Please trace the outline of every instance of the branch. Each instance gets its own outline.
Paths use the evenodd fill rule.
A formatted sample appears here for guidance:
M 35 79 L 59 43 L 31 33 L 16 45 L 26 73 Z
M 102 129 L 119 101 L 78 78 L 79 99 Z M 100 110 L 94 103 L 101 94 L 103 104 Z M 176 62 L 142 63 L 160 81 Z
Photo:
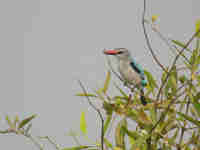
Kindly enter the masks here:
M 171 44 L 169 43 L 169 39 L 164 36 L 158 29 L 159 28 L 156 28 L 155 24 L 150 24 L 152 23 L 148 22 L 151 26 L 152 29 L 158 36 L 169 48 L 173 53 L 174 51 L 174 50 L 178 52 L 179 53 L 180 53 L 179 49 L 173 44 Z M 183 54 L 181 54 L 182 57 L 190 64 L 191 64 L 188 58 Z
M 103 116 L 98 108 L 93 104 L 88 96 L 87 95 L 86 97 L 88 101 L 89 105 L 97 112 L 101 120 L 102 125 L 101 128 L 101 150 L 104 150 L 104 121 Z M 87 94 L 87 92 L 85 88 L 80 80 L 78 80 L 78 82 L 83 91 L 85 95 Z
M 48 136 L 43 136 L 45 137 L 38 137 L 41 139 L 45 139 L 51 144 L 55 147 L 56 150 L 61 150 L 59 145 Z
M 200 32 L 200 30 L 198 31 L 194 34 L 192 36 L 188 41 L 186 44 L 175 58 L 169 71 L 166 76 L 166 77 L 161 86 L 158 93 L 157 98 L 158 100 L 160 97 L 161 92 L 167 81 L 173 69 L 173 68 L 175 65 L 177 61 L 186 48 L 188 47 L 193 40 Z
M 37 147 L 38 147 L 39 150 L 44 150 L 43 146 L 37 141 L 36 141 L 32 135 L 31 134 L 27 134 L 22 128 L 22 130 L 12 129 L 14 128 L 10 128 L 6 130 L 2 130 L 1 129 L 0 134 L 5 134 L 14 133 L 18 135 L 18 134 L 22 135 L 27 138 L 31 141 L 32 141 L 33 144 Z
M 44 150 L 43 146 L 37 141 L 36 141 L 32 135 L 30 134 L 23 134 L 23 135 L 32 141 L 40 150 Z
M 143 30 L 145 37 L 147 45 L 150 51 L 152 56 L 153 56 L 153 58 L 157 64 L 161 67 L 163 71 L 167 72 L 167 70 L 165 68 L 160 62 L 156 56 L 151 46 L 149 38 L 145 27 L 145 21 L 146 7 L 146 0 L 144 0 L 144 6 L 142 16 L 142 24 Z

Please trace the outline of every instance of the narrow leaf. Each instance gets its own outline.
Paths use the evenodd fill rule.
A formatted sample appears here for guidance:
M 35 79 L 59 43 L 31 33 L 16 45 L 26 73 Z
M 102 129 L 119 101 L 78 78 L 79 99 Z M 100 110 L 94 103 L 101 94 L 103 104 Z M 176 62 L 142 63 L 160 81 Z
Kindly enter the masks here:
M 185 48 L 186 45 L 183 43 L 177 40 L 172 40 L 173 43 L 182 48 Z M 189 48 L 186 48 L 187 51 L 192 52 Z
M 108 89 L 111 77 L 111 74 L 109 70 L 107 73 L 106 79 L 104 85 L 103 92 L 106 93 L 107 89 Z
M 124 140 L 125 136 L 125 133 L 123 129 L 121 128 L 123 127 L 127 127 L 127 121 L 124 119 L 120 121 L 117 126 L 115 130 L 115 138 L 116 146 L 121 148 L 124 149 L 125 149 L 125 138 Z
M 80 129 L 84 136 L 85 135 L 87 134 L 87 125 L 85 117 L 85 112 L 81 112 L 80 123 Z
M 183 118 L 198 126 L 199 128 L 200 126 L 200 121 L 196 120 L 191 117 L 180 112 L 177 112 L 178 114 L 179 115 Z
M 105 145 L 109 148 L 111 148 L 112 150 L 113 147 L 111 143 L 105 138 L 104 139 Z
M 196 31 L 197 33 L 200 29 L 200 19 L 196 21 Z M 198 32 L 197 37 L 200 38 L 200 33 L 199 34 Z
M 84 93 L 80 93 L 76 94 L 76 96 L 80 96 L 89 97 L 98 97 L 94 94 Z
M 153 77 L 151 73 L 145 70 L 144 73 L 146 75 L 148 82 L 148 83 L 152 89 L 157 88 L 158 87 L 156 81 Z
M 64 148 L 60 150 L 80 150 L 89 148 L 89 146 L 76 146 L 78 147 L 74 147 Z
M 194 100 L 193 105 L 197 112 L 200 118 L 200 103 L 196 100 Z
M 105 134 L 110 124 L 112 118 L 112 114 L 110 115 L 108 115 L 104 126 L 104 134 Z
M 19 129 L 23 127 L 27 124 L 38 115 L 35 114 L 23 120 L 19 123 L 18 128 Z
M 115 86 L 124 97 L 128 99 L 129 97 L 116 83 Z
M 8 115 L 7 114 L 5 118 L 10 128 L 14 129 L 15 127 L 14 123 L 11 121 Z
M 131 131 L 126 128 L 127 127 L 122 127 L 122 128 L 127 135 L 133 139 L 136 140 L 140 137 L 140 134 L 136 131 Z

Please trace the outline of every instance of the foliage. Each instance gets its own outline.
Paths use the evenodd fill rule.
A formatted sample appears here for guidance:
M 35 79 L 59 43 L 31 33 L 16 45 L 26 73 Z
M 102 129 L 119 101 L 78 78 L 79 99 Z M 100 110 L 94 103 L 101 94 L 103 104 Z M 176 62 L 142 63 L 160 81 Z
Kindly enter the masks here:
M 140 104 L 139 95 L 137 91 L 134 93 L 124 91 L 123 88 L 114 84 L 114 87 L 119 91 L 119 95 L 112 95 L 108 90 L 109 86 L 113 88 L 110 81 L 111 79 L 111 75 L 109 71 L 107 74 L 106 80 L 102 89 L 97 89 L 95 93 L 82 93 L 78 95 L 80 96 L 97 99 L 95 100 L 102 102 L 103 107 L 101 111 L 104 111 L 106 120 L 104 124 L 104 133 L 108 133 L 104 137 L 104 143 L 105 149 L 123 150 L 128 148 L 132 149 L 143 150 L 155 149 L 156 150 L 160 148 L 164 150 L 176 149 L 181 150 L 183 149 L 188 150 L 194 148 L 200 149 L 200 145 L 198 141 L 200 141 L 200 119 L 199 121 L 200 113 L 200 95 L 199 91 L 200 87 L 200 77 L 199 73 L 200 55 L 200 40 L 198 36 L 194 36 L 188 43 L 184 43 L 177 40 L 171 40 L 171 44 L 176 44 L 173 46 L 177 48 L 179 53 L 175 55 L 175 62 L 171 67 L 166 67 L 167 73 L 164 69 L 160 81 L 162 82 L 159 84 L 159 79 L 155 79 L 151 73 L 145 70 L 145 74 L 149 83 L 146 88 L 145 96 L 148 102 L 146 106 Z M 106 138 L 111 133 L 107 131 L 109 128 L 113 128 L 114 136 L 112 139 Z M 180 55 L 183 62 L 181 67 L 175 63 Z M 129 127 L 129 122 L 135 122 L 135 129 Z M 193 47 L 188 49 L 188 45 L 193 41 Z M 113 126 L 113 120 L 116 120 L 115 126 Z M 149 145 L 149 140 L 151 141 Z M 118 117 L 118 119 L 114 118 Z
M 87 140 L 91 142 L 91 145 L 82 145 L 77 142 L 77 146 L 69 147 L 62 147 L 60 146 L 48 136 L 42 137 L 33 137 L 30 131 L 32 126 L 32 122 L 36 115 L 29 116 L 21 121 L 17 115 L 13 120 L 7 115 L 5 119 L 8 125 L 8 129 L 0 131 L 1 134 L 15 133 L 30 139 L 40 150 L 44 150 L 44 147 L 40 144 L 40 140 L 44 139 L 54 146 L 56 150 L 81 150 L 85 149 L 94 150 L 100 149 L 111 150 L 123 150 L 127 149 L 136 150 L 156 150 L 160 149 L 165 150 L 170 150 L 174 149 L 181 150 L 185 150 L 200 149 L 200 99 L 200 76 L 199 72 L 200 58 L 200 21 L 196 21 L 196 33 L 185 43 L 173 38 L 169 43 L 154 24 L 158 18 L 155 14 L 150 21 L 143 19 L 143 23 L 151 25 L 153 31 L 157 33 L 162 40 L 168 45 L 170 49 L 174 50 L 175 54 L 174 60 L 171 66 L 165 66 L 159 62 L 152 49 L 144 26 L 144 32 L 147 44 L 153 57 L 157 64 L 162 70 L 160 79 L 156 79 L 151 73 L 145 70 L 145 75 L 148 81 L 144 95 L 148 103 L 145 107 L 140 102 L 140 98 L 139 91 L 130 92 L 125 92 L 123 87 L 126 86 L 122 83 L 121 87 L 116 84 L 111 83 L 112 75 L 117 75 L 112 68 L 108 71 L 103 85 L 100 89 L 96 89 L 94 93 L 88 93 L 82 83 L 79 82 L 83 92 L 78 93 L 77 96 L 86 97 L 89 103 L 97 112 L 102 122 L 101 137 L 96 141 L 90 140 L 87 136 L 88 132 L 85 112 L 81 112 L 80 123 L 80 129 L 82 134 Z M 90 101 L 91 97 L 102 104 L 100 109 L 95 106 L 94 101 Z M 113 95 L 113 92 L 109 92 L 109 88 L 118 90 L 118 95 Z M 70 135 L 77 141 L 77 134 L 71 131 Z M 177 65 L 176 61 L 180 58 L 183 63 L 181 65 Z M 114 137 L 109 138 L 112 130 L 114 133 Z M 135 126 L 130 126 L 130 123 L 134 123 Z M 192 49 L 188 46 L 192 43 Z

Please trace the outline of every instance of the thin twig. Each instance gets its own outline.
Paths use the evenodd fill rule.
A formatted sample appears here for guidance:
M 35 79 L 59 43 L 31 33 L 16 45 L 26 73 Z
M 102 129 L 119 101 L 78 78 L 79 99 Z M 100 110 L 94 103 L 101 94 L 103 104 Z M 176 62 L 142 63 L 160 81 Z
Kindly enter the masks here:
M 158 99 L 159 99 L 161 92 L 167 81 L 176 63 L 178 59 L 184 51 L 190 44 L 193 40 L 198 34 L 199 32 L 200 34 L 200 29 L 199 31 L 192 35 L 192 37 L 191 37 L 183 48 L 175 58 L 169 71 L 166 76 L 165 80 L 163 81 L 158 93 L 157 98 Z
M 77 136 L 75 132 L 71 129 L 69 133 L 69 137 L 70 136 L 74 139 L 75 143 L 79 146 L 81 146 L 81 144 L 77 138 Z
M 102 125 L 101 126 L 101 150 L 104 150 L 104 121 L 103 116 L 98 108 L 93 104 L 88 96 L 86 96 L 87 99 L 89 104 L 98 114 L 101 120 Z M 84 86 L 80 80 L 78 80 L 78 82 L 84 93 L 85 95 L 87 92 Z
M 174 52 L 175 49 L 178 53 L 180 53 L 179 49 L 173 44 L 170 44 L 168 38 L 165 37 L 158 29 L 159 28 L 155 28 L 157 27 L 153 24 L 151 24 L 151 27 L 154 32 L 157 33 L 158 37 L 167 45 L 172 52 Z M 187 57 L 183 54 L 180 55 L 190 64 L 190 62 Z
M 151 44 L 147 33 L 145 25 L 145 21 L 146 7 L 146 0 L 144 0 L 144 6 L 142 16 L 142 22 L 143 30 L 145 37 L 147 45 L 150 51 L 152 56 L 153 56 L 153 58 L 157 64 L 161 67 L 163 71 L 167 72 L 167 70 L 165 68 L 160 62 L 156 56 L 151 46 Z
M 185 122 L 184 125 L 181 129 L 181 133 L 179 141 L 178 150 L 181 150 L 181 144 L 183 140 L 184 133 L 186 130 L 185 126 L 186 126 Z M 190 101 L 188 100 L 186 107 L 185 115 L 186 114 L 187 116 L 189 109 Z
M 40 137 L 38 138 L 45 139 L 51 144 L 55 147 L 56 150 L 60 150 L 60 146 L 48 136 L 43 136 L 45 137 Z
M 44 150 L 43 146 L 30 134 L 24 134 L 24 136 L 31 140 L 40 150 Z
M 35 139 L 31 134 L 29 134 L 25 133 L 25 131 L 21 129 L 22 130 L 18 130 L 11 128 L 10 128 L 6 130 L 2 130 L 1 129 L 0 134 L 7 134 L 11 133 L 20 134 L 27 138 L 31 141 L 32 141 L 32 142 L 35 146 L 39 148 L 39 150 L 44 150 L 43 146 L 36 140 Z

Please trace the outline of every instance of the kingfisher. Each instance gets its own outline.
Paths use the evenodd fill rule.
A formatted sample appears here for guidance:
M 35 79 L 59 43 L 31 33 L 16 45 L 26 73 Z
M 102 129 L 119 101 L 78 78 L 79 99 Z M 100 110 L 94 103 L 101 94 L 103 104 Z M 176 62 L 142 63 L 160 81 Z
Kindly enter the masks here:
M 104 54 L 109 55 L 113 55 L 117 58 L 118 62 L 118 69 L 121 76 L 125 84 L 133 85 L 133 86 L 138 88 L 140 91 L 141 95 L 140 100 L 141 98 L 141 103 L 144 105 L 148 104 L 147 103 L 144 96 L 144 89 L 147 84 L 147 79 L 146 81 L 145 76 L 143 68 L 137 63 L 136 62 L 131 56 L 131 55 L 130 51 L 126 48 L 116 48 L 112 49 L 104 49 Z

